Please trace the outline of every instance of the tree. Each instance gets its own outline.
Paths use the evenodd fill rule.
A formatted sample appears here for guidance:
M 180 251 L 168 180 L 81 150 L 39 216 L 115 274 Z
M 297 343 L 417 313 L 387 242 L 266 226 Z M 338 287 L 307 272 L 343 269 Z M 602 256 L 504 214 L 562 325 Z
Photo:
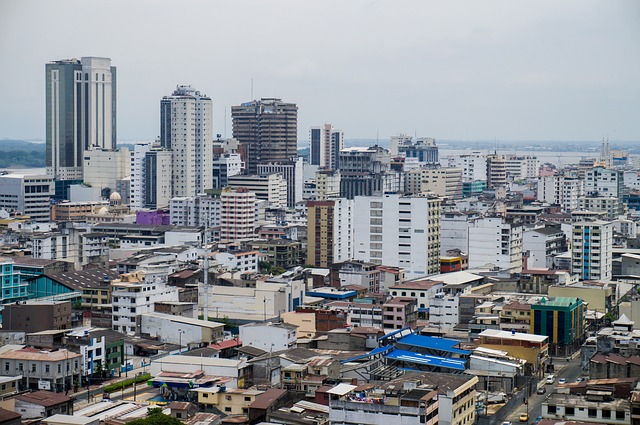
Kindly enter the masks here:
M 161 408 L 149 408 L 148 410 L 147 417 L 143 419 L 139 419 L 129 422 L 128 425 L 182 425 L 183 423 L 179 420 L 168 415 L 163 414 Z

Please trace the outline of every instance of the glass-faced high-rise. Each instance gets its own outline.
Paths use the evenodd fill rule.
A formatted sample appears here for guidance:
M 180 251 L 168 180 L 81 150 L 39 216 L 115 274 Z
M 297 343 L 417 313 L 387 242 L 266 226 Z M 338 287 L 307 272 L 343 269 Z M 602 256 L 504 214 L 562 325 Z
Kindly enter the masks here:
M 59 180 L 73 180 L 82 178 L 83 151 L 94 149 L 116 149 L 116 68 L 112 66 L 110 58 L 84 57 L 80 59 L 68 59 L 56 61 L 46 64 L 45 69 L 46 95 L 46 157 L 47 173 Z

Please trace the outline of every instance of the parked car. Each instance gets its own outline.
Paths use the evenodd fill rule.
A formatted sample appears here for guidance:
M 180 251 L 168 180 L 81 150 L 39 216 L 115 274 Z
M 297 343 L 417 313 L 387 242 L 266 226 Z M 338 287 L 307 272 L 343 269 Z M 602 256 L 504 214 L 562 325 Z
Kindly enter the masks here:
M 537 389 L 536 393 L 539 394 L 544 394 L 546 393 L 546 389 L 545 387 L 541 387 Z
M 512 422 L 508 421 L 503 421 L 501 425 L 512 425 Z
M 578 383 L 582 382 L 584 379 L 582 377 L 578 377 L 575 382 Z
M 559 384 L 563 384 L 567 382 L 566 378 L 560 378 L 558 382 Z
M 548 377 L 546 379 L 546 384 L 553 384 L 555 381 L 555 375 L 551 374 L 552 375 L 548 375 Z
M 542 416 L 537 416 L 534 422 L 534 424 L 539 424 L 542 420 L 543 419 Z
M 527 413 L 522 413 L 519 417 L 519 421 L 522 422 L 528 422 L 529 418 L 529 414 Z

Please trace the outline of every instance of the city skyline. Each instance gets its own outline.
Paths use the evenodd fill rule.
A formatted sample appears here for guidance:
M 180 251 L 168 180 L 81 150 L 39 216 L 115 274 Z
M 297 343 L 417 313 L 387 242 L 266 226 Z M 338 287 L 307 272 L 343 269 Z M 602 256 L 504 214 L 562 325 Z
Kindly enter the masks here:
M 109 9 L 99 9 L 100 20 L 95 20 L 96 9 L 70 1 L 47 3 L 9 1 L 0 6 L 0 58 L 21 58 L 20 67 L 7 67 L 0 88 L 9 101 L 0 106 L 0 138 L 45 140 L 43 64 L 60 59 L 85 56 L 107 56 L 118 69 L 118 142 L 152 140 L 160 133 L 157 99 L 180 83 L 197 87 L 212 98 L 214 105 L 214 134 L 231 137 L 231 106 L 262 98 L 274 97 L 299 105 L 298 142 L 308 141 L 309 128 L 328 122 L 337 123 L 348 139 L 384 139 L 401 132 L 451 140 L 597 140 L 609 136 L 611 140 L 640 140 L 640 126 L 635 118 L 640 110 L 640 89 L 634 71 L 640 63 L 640 29 L 635 24 L 640 8 L 635 2 L 565 2 L 560 6 L 550 2 L 523 3 L 495 2 L 479 4 L 464 1 L 442 4 L 368 2 L 316 4 L 280 3 L 205 4 L 186 2 L 179 11 L 174 4 L 161 2 L 150 11 L 145 3 L 113 2 Z M 176 18 L 181 10 L 188 16 L 211 18 L 215 25 L 194 25 L 191 18 Z M 330 33 L 322 22 L 333 20 Z M 191 44 L 171 34 L 184 34 Z

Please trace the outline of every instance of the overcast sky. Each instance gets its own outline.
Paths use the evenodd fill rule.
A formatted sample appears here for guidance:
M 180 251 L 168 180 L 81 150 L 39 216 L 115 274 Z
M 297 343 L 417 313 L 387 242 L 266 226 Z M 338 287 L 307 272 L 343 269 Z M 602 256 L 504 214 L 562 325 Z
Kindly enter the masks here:
M 298 104 L 300 141 L 307 140 L 309 127 L 330 122 L 345 132 L 345 138 L 385 138 L 401 132 L 451 140 L 598 140 L 607 135 L 613 140 L 640 141 L 640 2 L 635 0 L 499 1 L 405 1 L 399 0 L 377 1 L 253 1 L 171 0 L 47 1 L 1 0 L 0 13 L 0 138 L 45 139 L 44 64 L 50 60 L 87 56 L 107 56 L 118 69 L 118 137 L 119 141 L 153 140 L 159 133 L 159 101 L 178 84 L 190 84 L 213 98 L 215 133 L 225 134 L 225 107 L 227 112 L 226 136 L 231 136 L 230 106 L 251 100 L 251 78 L 254 82 L 254 97 L 278 97 Z

